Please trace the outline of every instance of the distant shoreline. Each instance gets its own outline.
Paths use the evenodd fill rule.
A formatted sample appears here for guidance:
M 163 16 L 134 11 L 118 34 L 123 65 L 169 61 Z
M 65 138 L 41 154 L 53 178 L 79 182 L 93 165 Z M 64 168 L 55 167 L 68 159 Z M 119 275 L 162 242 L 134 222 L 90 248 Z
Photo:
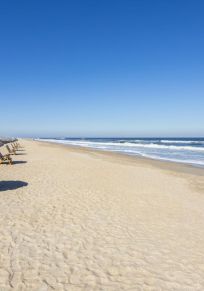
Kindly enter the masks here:
M 143 157 L 134 155 L 129 155 L 125 153 L 120 152 L 116 152 L 105 150 L 96 149 L 83 146 L 84 147 L 81 146 L 65 144 L 60 143 L 34 139 L 35 142 L 38 142 L 42 144 L 47 144 L 54 147 L 59 147 L 73 151 L 75 151 L 81 153 L 86 153 L 93 154 L 96 156 L 104 158 L 113 158 L 113 159 L 117 158 L 118 161 L 124 163 L 140 164 L 141 163 L 147 164 L 162 169 L 180 173 L 180 174 L 184 173 L 195 175 L 204 176 L 204 168 L 184 163 L 174 162 L 163 160 L 152 159 L 147 157 Z
M 51 141 L 44 139 L 45 140 L 39 139 L 34 139 L 34 141 L 55 145 L 72 148 L 74 150 L 80 151 L 83 152 L 94 152 L 99 154 L 111 156 L 111 155 L 120 157 L 124 159 L 127 159 L 131 161 L 135 161 L 139 162 L 139 161 L 151 163 L 152 165 L 157 166 L 161 168 L 165 168 L 178 171 L 181 172 L 188 173 L 192 173 L 198 175 L 204 175 L 204 167 L 202 166 L 175 161 L 173 161 L 162 159 L 153 158 L 130 154 L 123 152 L 107 150 L 99 149 L 83 146 L 68 144 L 64 144 L 56 141 Z

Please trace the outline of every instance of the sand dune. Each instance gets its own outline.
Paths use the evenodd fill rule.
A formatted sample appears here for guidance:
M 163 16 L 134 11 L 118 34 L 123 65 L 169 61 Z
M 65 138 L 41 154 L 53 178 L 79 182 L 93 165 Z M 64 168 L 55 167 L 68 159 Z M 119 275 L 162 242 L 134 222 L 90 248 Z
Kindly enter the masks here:
M 26 150 L 13 158 L 16 162 L 13 166 L 1 165 L 0 170 L 0 290 L 26 290 L 30 291 L 61 290 L 90 290 L 116 291 L 120 290 L 151 291 L 167 290 L 188 291 L 204 290 L 204 177 L 200 171 L 185 167 L 129 158 L 114 154 L 108 154 L 31 141 L 25 140 L 20 142 Z

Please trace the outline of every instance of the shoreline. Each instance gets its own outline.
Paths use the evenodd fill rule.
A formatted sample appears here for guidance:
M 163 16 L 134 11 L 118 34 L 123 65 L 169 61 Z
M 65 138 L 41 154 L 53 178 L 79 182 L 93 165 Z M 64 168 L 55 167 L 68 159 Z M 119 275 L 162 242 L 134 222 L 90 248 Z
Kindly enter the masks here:
M 102 156 L 112 158 L 110 157 L 115 157 L 119 159 L 124 162 L 137 163 L 135 164 L 143 163 L 147 163 L 147 165 L 151 165 L 165 170 L 174 171 L 181 173 L 184 173 L 201 176 L 204 176 L 204 169 L 203 167 L 195 166 L 190 164 L 179 162 L 174 161 L 162 160 L 145 157 L 133 155 L 128 154 L 120 152 L 116 152 L 105 150 L 91 148 L 89 147 L 66 144 L 61 144 L 63 143 L 44 141 L 38 140 L 34 140 L 32 141 L 38 142 L 43 144 L 43 143 L 64 148 L 68 148 L 71 150 L 83 153 L 97 154 Z

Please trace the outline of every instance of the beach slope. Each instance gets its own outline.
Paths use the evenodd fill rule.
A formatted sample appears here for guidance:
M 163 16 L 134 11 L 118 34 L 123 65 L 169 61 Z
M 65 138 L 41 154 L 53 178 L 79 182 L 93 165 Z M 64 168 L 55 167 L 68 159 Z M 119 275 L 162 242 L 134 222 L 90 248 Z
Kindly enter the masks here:
M 204 290 L 204 177 L 201 170 L 176 165 L 126 157 L 116 154 L 98 152 L 27 140 L 20 140 L 25 151 L 19 151 L 17 156 L 13 156 L 14 166 L 0 165 L 0 290 L 27 290 L 32 291 L 59 290 L 100 290 L 107 291 L 130 290 L 141 291 L 145 290 L 186 291 Z

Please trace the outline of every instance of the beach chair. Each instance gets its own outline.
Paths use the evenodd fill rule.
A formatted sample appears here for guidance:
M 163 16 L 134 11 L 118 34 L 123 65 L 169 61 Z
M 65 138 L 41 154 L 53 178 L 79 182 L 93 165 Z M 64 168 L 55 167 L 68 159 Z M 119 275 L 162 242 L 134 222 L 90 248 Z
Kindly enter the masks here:
M 11 144 L 12 148 L 14 152 L 19 149 L 17 148 L 19 147 L 15 146 L 12 142 Z
M 16 142 L 17 147 L 19 148 L 23 148 L 20 144 L 19 142 Z
M 12 149 L 8 146 L 10 145 L 6 145 L 6 147 L 10 155 L 15 154 L 16 156 L 16 152 L 14 148 Z
M 20 148 L 22 148 L 20 144 L 18 142 L 14 142 L 10 145 L 13 145 L 11 146 L 17 150 Z
M 10 158 L 10 154 L 2 155 L 0 151 L 0 164 L 2 164 L 2 162 L 7 161 L 8 161 L 8 162 L 11 166 L 13 162 L 11 156 Z

